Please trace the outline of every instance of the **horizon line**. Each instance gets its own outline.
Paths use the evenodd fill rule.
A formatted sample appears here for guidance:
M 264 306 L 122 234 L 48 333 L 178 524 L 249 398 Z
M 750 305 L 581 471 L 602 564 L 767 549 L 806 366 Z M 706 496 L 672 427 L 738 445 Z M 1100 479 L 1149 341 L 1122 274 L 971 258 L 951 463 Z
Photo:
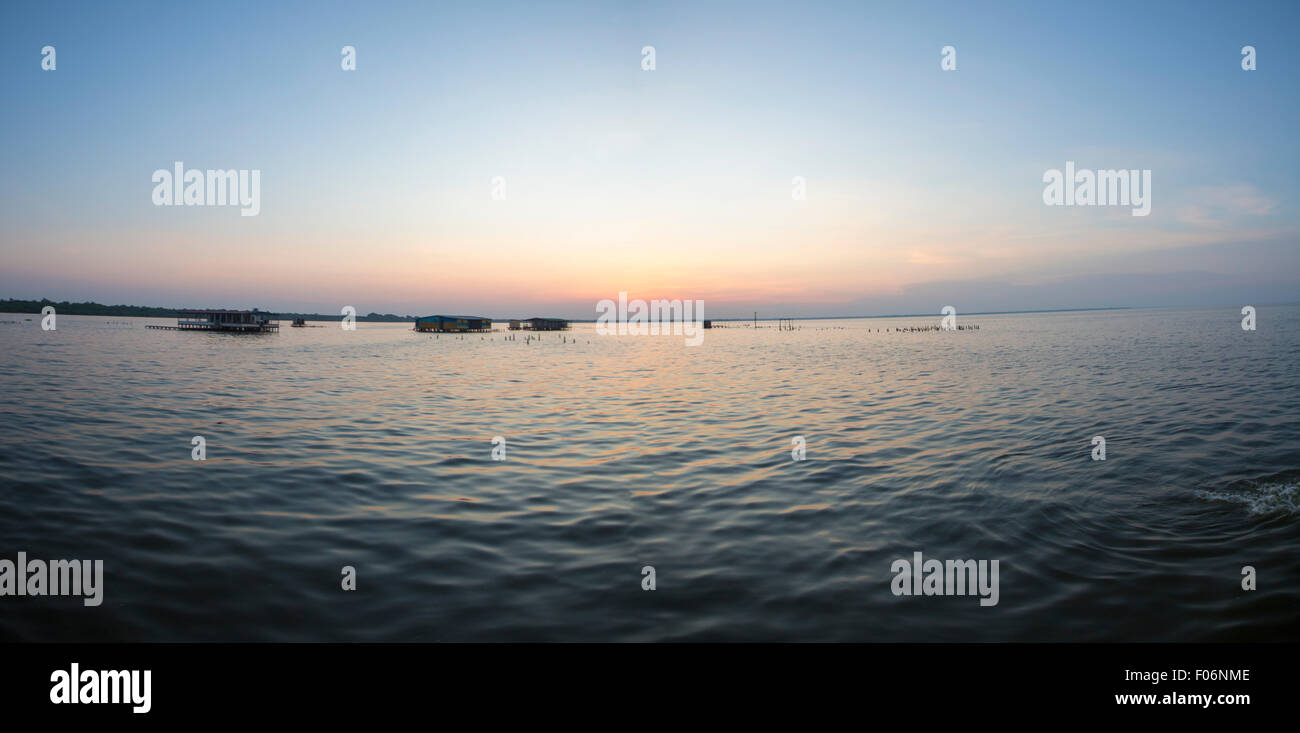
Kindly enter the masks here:
M 1048 308 L 972 311 L 960 313 L 964 316 L 1110 311 L 1115 310 L 1138 310 L 1168 308 L 1214 308 L 1210 305 L 1148 306 L 1113 305 L 1061 308 Z M 747 322 L 771 320 L 793 320 L 798 321 L 933 317 L 942 313 L 888 313 L 880 314 L 746 317 L 742 316 L 706 319 L 712 322 Z M 106 304 L 93 301 L 55 301 L 48 298 L 32 299 L 7 298 L 0 301 L 0 306 L 19 302 L 77 306 L 97 306 L 103 308 L 122 308 L 181 311 L 195 307 L 149 306 L 126 304 Z M 342 320 L 344 316 L 304 311 L 282 310 L 264 310 L 269 315 L 281 315 L 311 317 L 315 320 L 335 321 Z M 409 314 L 383 313 L 372 311 L 364 316 L 357 314 L 356 320 L 369 319 L 372 314 L 388 318 L 411 319 L 423 317 Z M 170 316 L 153 316 L 91 313 L 85 314 L 68 313 L 74 315 L 152 318 Z M 596 318 L 584 319 L 562 318 L 567 321 L 575 323 L 596 323 Z M 1300 303 L 1300 301 L 1261 302 L 1262 305 L 1286 305 Z M 480 316 L 495 321 L 517 320 L 510 317 Z M 16 314 L 27 313 L 39 313 L 39 311 L 2 311 Z

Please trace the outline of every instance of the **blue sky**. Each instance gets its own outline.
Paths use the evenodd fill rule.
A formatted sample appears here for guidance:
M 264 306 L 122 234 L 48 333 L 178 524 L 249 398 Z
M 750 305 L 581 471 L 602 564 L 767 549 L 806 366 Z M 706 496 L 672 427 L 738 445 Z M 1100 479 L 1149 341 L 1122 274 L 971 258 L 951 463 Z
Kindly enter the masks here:
M 936 297 L 965 310 L 1293 300 L 1297 281 L 1297 3 L 613 3 L 225 3 L 215 6 L 43 2 L 0 9 L 0 85 L 11 111 L 1 118 L 0 297 L 44 297 L 171 305 L 219 305 L 336 312 L 342 303 L 366 312 L 479 312 L 500 317 L 526 310 L 589 318 L 595 300 L 616 295 L 703 297 L 715 316 L 779 309 L 788 316 L 937 310 Z M 1069 160 L 1084 168 L 1152 169 L 1153 213 L 1140 219 L 1119 208 L 1044 207 L 1042 174 Z M 153 206 L 150 174 L 179 160 L 194 168 L 261 170 L 261 214 L 247 218 L 230 209 Z M 340 70 L 340 48 L 357 48 L 357 71 Z M 956 47 L 957 71 L 940 70 L 940 48 Z M 492 201 L 490 181 L 500 175 L 508 184 L 507 201 Z M 1257 71 L 1240 69 L 1243 45 L 1257 48 Z M 791 201 L 792 176 L 807 180 L 807 200 Z M 57 70 L 42 71 L 40 49 L 57 49 Z M 641 48 L 655 46 L 656 70 L 641 70 Z M 1157 277 L 1164 287 L 1144 289 L 1136 275 Z

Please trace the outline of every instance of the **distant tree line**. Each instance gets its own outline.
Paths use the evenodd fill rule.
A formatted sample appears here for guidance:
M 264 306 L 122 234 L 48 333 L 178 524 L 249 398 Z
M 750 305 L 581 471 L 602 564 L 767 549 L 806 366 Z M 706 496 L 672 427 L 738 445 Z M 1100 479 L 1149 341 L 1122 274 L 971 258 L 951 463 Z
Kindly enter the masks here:
M 6 299 L 0 301 L 0 312 L 11 313 L 40 313 L 44 306 L 53 306 L 58 314 L 132 317 L 173 318 L 178 316 L 181 309 L 172 308 L 128 305 L 106 305 L 93 302 L 74 303 L 69 301 L 56 302 L 48 299 L 34 300 Z M 338 321 L 342 319 L 342 314 L 329 315 L 325 314 L 278 312 L 272 312 L 277 318 L 287 320 L 298 318 L 320 321 Z M 380 321 L 401 322 L 414 320 L 413 316 L 403 316 L 371 312 L 367 316 L 357 316 L 358 321 Z

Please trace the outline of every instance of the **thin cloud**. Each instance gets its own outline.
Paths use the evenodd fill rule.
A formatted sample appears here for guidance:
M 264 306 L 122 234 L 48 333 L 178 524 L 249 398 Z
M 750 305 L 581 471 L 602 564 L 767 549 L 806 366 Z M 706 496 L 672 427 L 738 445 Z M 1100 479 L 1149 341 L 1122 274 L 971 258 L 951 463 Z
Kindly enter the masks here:
M 1265 194 L 1252 184 L 1239 183 L 1224 186 L 1202 187 L 1193 190 L 1188 197 L 1188 203 L 1177 211 L 1177 220 L 1182 223 L 1201 228 L 1222 228 L 1235 223 L 1244 218 L 1270 215 L 1277 206 L 1277 200 Z

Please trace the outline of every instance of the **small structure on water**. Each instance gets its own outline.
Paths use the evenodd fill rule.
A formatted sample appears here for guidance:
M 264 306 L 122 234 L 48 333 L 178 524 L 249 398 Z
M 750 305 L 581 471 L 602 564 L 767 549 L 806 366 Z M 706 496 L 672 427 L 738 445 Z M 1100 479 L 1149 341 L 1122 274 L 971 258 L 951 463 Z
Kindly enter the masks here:
M 305 318 L 294 318 L 291 324 L 292 327 L 306 327 Z
M 445 332 L 458 333 L 491 331 L 492 323 L 490 318 L 471 316 L 443 315 L 432 315 L 415 319 L 415 330 L 421 332 Z
M 509 330 L 554 331 L 570 330 L 570 324 L 567 320 L 555 318 L 545 318 L 536 317 L 522 320 L 514 319 L 509 320 Z
M 180 310 L 176 326 L 147 325 L 146 328 L 162 330 L 208 331 L 251 333 L 278 331 L 280 325 L 273 315 L 255 308 L 251 310 L 203 309 L 192 309 Z

